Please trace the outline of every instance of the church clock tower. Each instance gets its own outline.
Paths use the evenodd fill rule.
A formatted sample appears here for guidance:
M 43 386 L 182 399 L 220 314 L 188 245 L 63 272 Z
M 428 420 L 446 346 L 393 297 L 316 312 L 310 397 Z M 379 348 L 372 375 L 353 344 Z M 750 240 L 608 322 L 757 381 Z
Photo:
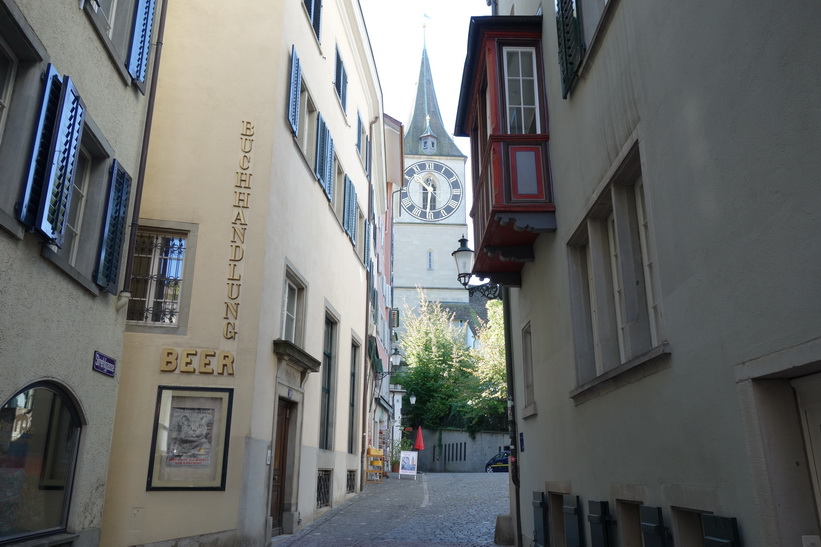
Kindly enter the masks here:
M 424 290 L 429 300 L 445 302 L 468 302 L 468 294 L 456 280 L 457 273 L 451 254 L 458 246 L 459 238 L 467 234 L 465 182 L 466 157 L 458 148 L 443 122 L 437 101 L 426 47 L 424 46 L 414 105 L 404 138 L 404 183 L 400 195 L 400 213 L 394 220 L 394 272 L 393 281 L 395 305 L 404 313 L 405 303 L 414 311 L 418 303 L 417 286 Z

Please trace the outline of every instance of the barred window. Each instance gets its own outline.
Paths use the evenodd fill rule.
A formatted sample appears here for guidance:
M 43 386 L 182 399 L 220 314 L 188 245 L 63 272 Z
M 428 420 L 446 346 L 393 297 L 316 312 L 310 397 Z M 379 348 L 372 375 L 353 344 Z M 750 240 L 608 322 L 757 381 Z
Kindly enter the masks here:
M 332 471 L 329 469 L 318 469 L 317 484 L 317 509 L 330 506 L 330 499 L 331 477 Z
M 346 481 L 346 493 L 352 494 L 356 492 L 356 470 L 347 470 Z
M 137 234 L 131 283 L 132 296 L 129 302 L 127 318 L 130 321 L 149 324 L 176 326 L 178 321 L 183 269 L 186 244 L 186 238 L 184 234 L 165 233 L 139 230 Z

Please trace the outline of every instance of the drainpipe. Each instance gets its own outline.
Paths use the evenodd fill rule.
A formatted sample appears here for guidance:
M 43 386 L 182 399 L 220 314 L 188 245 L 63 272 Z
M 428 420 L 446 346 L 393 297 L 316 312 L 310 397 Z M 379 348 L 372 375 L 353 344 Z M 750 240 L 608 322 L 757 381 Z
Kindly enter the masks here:
M 146 112 L 146 118 L 140 155 L 140 160 L 135 188 L 134 203 L 129 238 L 123 285 L 120 295 L 120 300 L 126 303 L 131 295 L 131 276 L 133 268 L 133 258 L 140 215 L 140 208 L 146 168 L 149 144 L 153 118 L 157 85 L 167 12 L 167 4 L 169 0 L 163 0 L 158 26 L 156 45 Z M 123 306 L 118 305 L 118 309 Z
M 518 436 L 515 407 L 514 374 L 512 347 L 510 296 L 509 287 L 502 285 L 501 290 L 501 297 L 503 304 L 503 318 L 505 342 L 505 361 L 507 381 L 508 407 L 509 430 L 510 436 L 510 469 L 511 479 L 514 485 L 514 493 L 516 536 L 516 545 L 522 546 L 521 506 L 520 501 L 520 480 L 517 453 L 518 455 Z

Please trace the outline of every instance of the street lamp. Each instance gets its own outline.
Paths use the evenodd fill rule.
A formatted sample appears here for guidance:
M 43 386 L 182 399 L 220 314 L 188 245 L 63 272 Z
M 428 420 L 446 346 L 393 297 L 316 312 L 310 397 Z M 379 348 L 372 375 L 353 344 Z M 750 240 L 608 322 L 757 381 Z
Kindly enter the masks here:
M 395 372 L 400 367 L 401 361 L 401 355 L 399 351 L 398 347 L 394 347 L 390 357 L 391 370 Z
M 409 400 L 411 405 L 414 405 L 416 401 L 416 397 L 415 394 L 410 394 L 409 396 Z
M 473 296 L 477 292 L 482 296 L 488 299 L 495 299 L 500 298 L 501 285 L 491 282 L 480 285 L 469 286 L 469 282 L 472 275 L 471 271 L 473 263 L 474 251 L 467 246 L 467 240 L 464 236 L 459 239 L 459 248 L 452 253 L 457 269 L 457 279 L 462 286 L 469 291 L 469 296 Z

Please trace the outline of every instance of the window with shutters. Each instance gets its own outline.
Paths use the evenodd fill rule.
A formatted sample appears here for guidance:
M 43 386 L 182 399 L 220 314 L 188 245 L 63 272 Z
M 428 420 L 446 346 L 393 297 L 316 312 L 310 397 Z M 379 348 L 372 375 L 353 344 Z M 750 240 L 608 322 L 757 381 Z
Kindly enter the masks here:
M 365 125 L 363 121 L 360 113 L 358 113 L 357 118 L 357 141 L 356 145 L 357 151 L 361 159 L 364 161 L 365 153 L 365 143 L 367 136 L 365 129 Z
M 322 0 L 303 0 L 304 5 L 309 22 L 317 39 L 320 40 L 321 20 L 321 16 Z
M 335 76 L 334 85 L 343 110 L 346 111 L 346 106 L 348 77 L 338 49 L 337 47 L 336 53 Z
M 357 229 L 361 213 L 358 207 L 357 194 L 353 183 L 349 177 L 345 174 L 344 181 L 344 193 L 343 228 L 354 245 L 356 244 Z
M 3 175 L 3 181 L 0 185 L 0 227 L 19 239 L 24 238 L 25 228 L 19 221 L 17 212 L 21 201 L 21 186 L 27 175 L 29 157 L 31 153 L 31 141 L 37 124 L 42 95 L 43 60 L 49 56 L 38 41 L 32 42 L 27 37 L 35 33 L 25 20 L 4 9 L 0 9 L 0 171 Z
M 316 156 L 314 164 L 314 173 L 323 190 L 330 201 L 333 202 L 334 178 L 336 173 L 335 166 L 334 142 L 329 129 L 320 112 L 317 117 L 316 148 Z
M 579 17 L 578 0 L 557 0 L 555 5 L 557 24 L 558 48 L 558 55 L 561 75 L 562 93 L 563 98 L 567 98 L 579 77 L 579 69 L 585 53 L 585 49 Z
M 578 384 L 582 387 L 616 368 L 620 372 L 649 361 L 666 352 L 660 332 L 662 321 L 655 268 L 655 256 L 637 145 L 634 146 L 611 180 L 595 193 L 598 197 L 568 243 L 574 339 Z
M 331 450 L 333 446 L 333 404 L 335 387 L 336 367 L 337 322 L 330 316 L 326 316 L 325 321 L 323 345 L 323 356 L 321 374 L 320 410 L 319 415 L 320 422 L 319 433 L 319 448 L 325 450 Z
M 283 304 L 281 338 L 297 345 L 301 347 L 303 341 L 304 323 L 304 305 L 305 283 L 291 270 L 287 268 L 283 298 Z
M 98 294 L 100 288 L 116 295 L 132 180 L 120 163 L 112 159 L 113 149 L 86 111 L 84 103 L 69 77 L 60 75 L 50 64 L 45 71 L 32 146 L 26 155 L 29 159 L 21 200 L 17 209 L 17 219 L 45 241 L 41 254 L 93 294 Z
M 357 203 L 356 210 L 356 227 L 353 234 L 352 241 L 358 257 L 364 263 L 365 262 L 366 248 L 368 247 L 366 238 L 368 234 L 366 232 L 366 224 L 367 224 L 364 213 Z
M 110 54 L 116 65 L 129 80 L 143 87 L 146 80 L 156 4 L 156 0 L 87 0 L 84 4 L 85 10 Z

